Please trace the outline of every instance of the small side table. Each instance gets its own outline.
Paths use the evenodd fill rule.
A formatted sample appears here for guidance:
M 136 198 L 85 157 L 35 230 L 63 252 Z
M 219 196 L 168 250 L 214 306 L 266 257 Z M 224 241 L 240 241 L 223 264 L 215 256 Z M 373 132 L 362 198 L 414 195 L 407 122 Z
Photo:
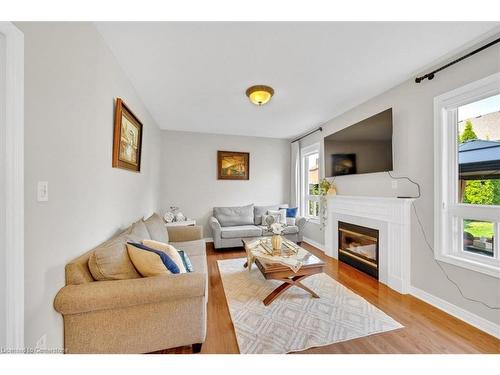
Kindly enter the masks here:
M 164 225 L 167 227 L 186 226 L 192 226 L 196 225 L 196 220 L 192 219 L 188 219 L 184 221 L 183 221 L 167 223 Z

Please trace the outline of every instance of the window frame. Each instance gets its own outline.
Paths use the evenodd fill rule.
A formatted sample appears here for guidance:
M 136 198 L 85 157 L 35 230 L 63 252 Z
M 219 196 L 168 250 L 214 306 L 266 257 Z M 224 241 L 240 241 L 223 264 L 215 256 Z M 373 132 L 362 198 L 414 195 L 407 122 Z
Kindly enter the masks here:
M 500 205 L 476 205 L 458 202 L 458 108 L 462 106 L 500 93 L 500 72 L 492 75 L 438 96 L 434 98 L 434 191 L 435 195 L 434 204 L 435 221 L 434 226 L 434 255 L 437 260 L 500 278 Z M 493 257 L 465 251 L 463 247 L 463 219 L 490 221 L 494 223 L 494 253 Z
M 320 168 L 320 156 L 321 156 L 319 143 L 315 143 L 308 146 L 301 148 L 301 169 L 302 171 L 301 175 L 302 179 L 301 184 L 301 208 L 303 216 L 307 218 L 309 222 L 320 224 L 321 206 L 320 195 L 310 195 L 308 192 L 308 157 L 315 154 L 318 154 L 318 168 Z M 310 201 L 318 202 L 318 216 L 309 215 L 308 208 L 308 202 Z

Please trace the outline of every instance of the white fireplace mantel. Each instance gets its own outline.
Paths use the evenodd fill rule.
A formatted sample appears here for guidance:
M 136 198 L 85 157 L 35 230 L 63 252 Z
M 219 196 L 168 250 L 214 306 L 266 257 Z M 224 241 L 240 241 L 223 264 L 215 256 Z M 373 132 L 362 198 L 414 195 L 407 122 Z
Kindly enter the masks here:
M 325 230 L 325 254 L 338 260 L 338 220 L 379 230 L 379 281 L 402 294 L 409 293 L 411 277 L 411 206 L 414 199 L 401 198 L 350 196 L 336 195 L 327 198 L 327 220 Z

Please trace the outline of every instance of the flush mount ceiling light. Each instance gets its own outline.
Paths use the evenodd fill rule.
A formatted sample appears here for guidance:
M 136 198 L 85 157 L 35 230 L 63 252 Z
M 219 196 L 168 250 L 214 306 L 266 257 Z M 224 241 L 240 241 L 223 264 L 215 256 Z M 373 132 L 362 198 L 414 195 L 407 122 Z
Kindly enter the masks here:
M 261 106 L 267 103 L 271 98 L 274 94 L 274 89 L 271 87 L 263 85 L 257 85 L 250 87 L 246 90 L 246 94 L 251 102 L 256 105 Z

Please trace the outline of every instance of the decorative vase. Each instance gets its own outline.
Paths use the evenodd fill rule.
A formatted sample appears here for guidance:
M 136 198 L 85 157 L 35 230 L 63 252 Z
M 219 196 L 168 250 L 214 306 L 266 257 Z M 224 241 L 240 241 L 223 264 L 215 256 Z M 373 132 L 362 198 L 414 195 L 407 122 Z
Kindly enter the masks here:
M 274 234 L 273 233 L 271 241 L 273 250 L 273 256 L 276 251 L 279 254 L 281 250 L 282 241 L 282 237 L 279 235 Z

